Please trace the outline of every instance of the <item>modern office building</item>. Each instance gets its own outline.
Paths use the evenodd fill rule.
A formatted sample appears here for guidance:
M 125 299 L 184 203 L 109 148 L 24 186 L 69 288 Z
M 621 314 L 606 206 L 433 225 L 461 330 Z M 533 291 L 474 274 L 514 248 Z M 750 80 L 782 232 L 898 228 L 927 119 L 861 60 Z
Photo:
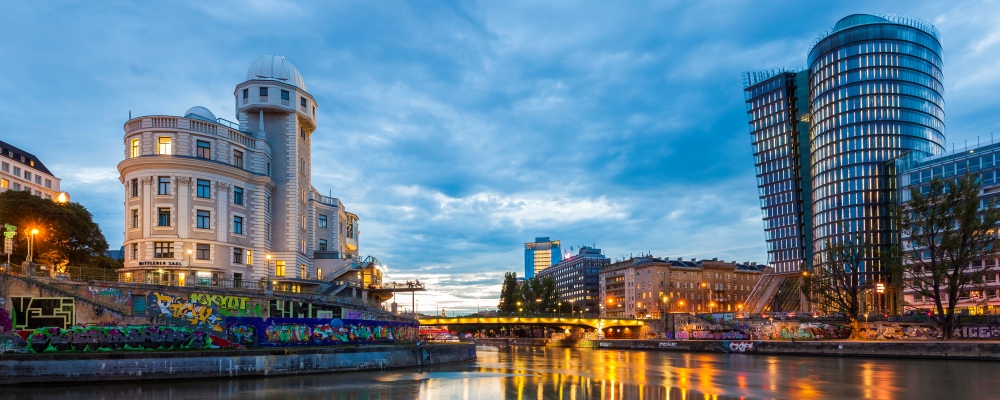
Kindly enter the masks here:
M 799 73 L 780 70 L 744 74 L 746 96 L 770 260 L 775 269 L 751 301 L 751 312 L 782 311 L 796 302 L 789 296 L 779 304 L 772 303 L 775 295 L 791 284 L 793 253 L 802 252 L 801 268 L 807 269 L 816 263 L 822 264 L 822 251 L 828 241 L 835 243 L 860 235 L 866 244 L 865 257 L 866 281 L 890 283 L 878 256 L 898 235 L 888 216 L 892 187 L 887 162 L 905 154 L 930 156 L 942 153 L 944 142 L 943 60 L 939 32 L 931 25 L 916 18 L 893 15 L 880 16 L 858 14 L 845 17 L 818 37 L 807 57 L 807 68 Z M 796 211 L 794 182 L 801 182 L 801 211 Z M 809 128 L 809 152 L 804 151 L 802 132 Z M 803 103 L 803 83 L 808 87 L 808 104 Z M 791 153 L 788 162 L 780 159 L 785 153 Z M 799 141 L 786 147 L 784 141 Z M 797 178 L 794 168 L 801 168 Z M 793 221 L 796 214 L 802 221 Z
M 63 203 L 70 201 L 69 194 L 64 192 L 60 191 L 61 180 L 53 175 L 40 159 L 33 154 L 16 147 L 0 139 L 0 192 L 11 190 L 27 192 L 39 197 Z
M 572 255 L 553 266 L 540 271 L 537 276 L 542 277 L 551 276 L 555 281 L 560 303 L 570 303 L 567 308 L 571 311 L 582 314 L 599 312 L 600 298 L 599 272 L 602 268 L 610 263 L 610 259 L 604 256 L 601 249 L 583 246 L 576 255 Z
M 561 247 L 560 241 L 554 241 L 547 237 L 536 237 L 534 242 L 525 243 L 525 279 L 530 279 L 543 270 L 557 264 L 562 260 Z
M 157 115 L 132 118 L 124 126 L 124 159 L 118 166 L 125 196 L 125 266 L 121 273 L 123 281 L 184 285 L 189 281 L 199 284 L 255 285 L 265 280 L 281 290 L 298 291 L 346 271 L 358 256 L 358 217 L 347 211 L 339 199 L 320 194 L 311 184 L 311 145 L 317 126 L 317 105 L 298 70 L 282 56 L 264 56 L 252 64 L 244 81 L 234 88 L 237 123 L 218 118 L 205 107 L 193 107 L 180 116 Z M 381 275 L 375 268 L 365 276 L 367 283 Z
M 764 267 L 750 262 L 741 263 L 721 261 L 717 259 L 697 261 L 693 259 L 686 261 L 679 258 L 675 260 L 655 258 L 651 256 L 641 256 L 610 264 L 599 272 L 601 307 L 601 316 L 608 318 L 661 318 L 668 312 L 691 312 L 702 313 L 717 312 L 740 313 L 763 272 Z

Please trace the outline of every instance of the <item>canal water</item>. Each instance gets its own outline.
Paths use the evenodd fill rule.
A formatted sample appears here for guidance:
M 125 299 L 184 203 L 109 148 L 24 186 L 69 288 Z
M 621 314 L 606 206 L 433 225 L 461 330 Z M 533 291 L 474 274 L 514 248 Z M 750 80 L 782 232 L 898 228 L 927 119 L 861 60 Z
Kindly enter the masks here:
M 80 385 L 48 385 L 33 387 L 0 387 L 0 398 L 25 399 L 258 399 L 574 399 L 832 399 L 1000 399 L 1000 363 L 970 361 L 812 357 L 660 352 L 522 347 L 501 351 L 481 349 L 475 362 L 419 369 L 235 379 L 217 379 L 153 382 L 126 382 Z

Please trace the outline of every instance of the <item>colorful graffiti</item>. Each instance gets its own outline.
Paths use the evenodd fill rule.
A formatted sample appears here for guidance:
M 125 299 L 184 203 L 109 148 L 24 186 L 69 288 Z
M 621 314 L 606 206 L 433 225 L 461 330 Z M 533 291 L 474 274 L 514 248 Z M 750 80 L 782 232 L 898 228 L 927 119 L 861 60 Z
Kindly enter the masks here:
M 230 342 L 250 346 L 254 344 L 261 347 L 275 347 L 309 345 L 330 345 L 345 344 L 386 343 L 400 341 L 417 341 L 418 326 L 416 323 L 380 321 L 306 318 L 274 318 L 266 320 L 259 318 L 226 318 L 226 324 Z
M 95 300 L 103 300 L 103 298 L 108 298 L 108 300 L 121 304 L 128 304 L 131 302 L 133 295 L 133 291 L 124 292 L 120 289 L 112 287 L 96 286 L 87 286 L 87 293 L 90 299 Z
M 340 318 L 342 315 L 342 310 L 340 306 L 314 304 L 306 302 L 283 300 L 270 300 L 269 305 L 269 316 L 272 318 Z
M 251 300 L 249 297 L 235 296 L 229 296 L 195 293 L 190 295 L 190 300 L 204 305 L 215 306 L 222 309 L 233 310 L 247 310 Z
M 157 292 L 153 292 L 148 295 L 148 301 L 154 305 L 147 308 L 150 316 L 163 318 L 167 321 L 179 325 L 189 325 L 197 329 L 206 331 L 223 332 L 223 318 L 216 308 L 183 299 L 177 296 Z
M 134 298 L 132 306 L 134 316 L 135 315 L 142 315 L 146 314 L 147 306 L 146 298 L 141 296 Z
M 752 351 L 756 348 L 757 342 L 745 341 L 724 341 L 723 344 L 724 348 L 731 352 L 744 353 L 750 351 Z
M 183 349 L 199 349 L 214 348 L 209 334 L 188 328 L 159 326 L 92 327 L 73 327 L 68 329 L 52 328 L 40 328 L 33 331 L 27 339 L 29 350 L 34 353 L 55 352 L 105 351 L 122 350 L 160 350 Z
M 11 297 L 12 303 L 12 329 L 33 329 L 45 327 L 56 327 L 69 328 L 75 324 L 75 303 L 73 298 L 69 297 Z
M 5 308 L 0 308 L 0 333 L 4 333 L 13 330 L 13 322 L 10 313 Z

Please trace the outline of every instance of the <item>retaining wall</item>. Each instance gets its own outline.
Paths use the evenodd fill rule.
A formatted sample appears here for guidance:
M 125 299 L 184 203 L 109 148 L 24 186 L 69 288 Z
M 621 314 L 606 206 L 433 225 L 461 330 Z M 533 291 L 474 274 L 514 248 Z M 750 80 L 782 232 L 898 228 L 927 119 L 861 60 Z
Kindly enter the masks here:
M 663 340 L 597 340 L 589 343 L 579 343 L 588 347 L 608 349 L 626 349 L 664 351 L 732 353 L 784 355 L 867 357 L 921 358 L 984 360 L 1000 360 L 1000 342 L 954 342 L 850 341 L 795 341 L 703 340 L 675 341 Z
M 425 346 L 369 346 L 353 348 L 336 348 L 281 350 L 207 351 L 134 353 L 18 354 L 0 354 L 0 385 L 35 383 L 49 383 L 211 378 L 223 378 L 384 369 L 413 367 L 475 360 L 476 354 L 474 344 L 442 344 Z

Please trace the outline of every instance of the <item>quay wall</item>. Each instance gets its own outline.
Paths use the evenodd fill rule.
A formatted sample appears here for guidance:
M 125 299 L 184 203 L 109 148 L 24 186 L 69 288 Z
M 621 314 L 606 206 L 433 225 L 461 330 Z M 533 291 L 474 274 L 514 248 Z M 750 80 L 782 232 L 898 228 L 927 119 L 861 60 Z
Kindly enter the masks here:
M 476 358 L 475 345 L 462 343 L 421 346 L 368 346 L 352 348 L 306 348 L 290 350 L 229 350 L 127 353 L 122 352 L 86 353 L 0 354 L 0 385 L 116 381 L 210 378 L 226 378 L 367 370 L 378 370 L 425 366 L 468 361 Z

